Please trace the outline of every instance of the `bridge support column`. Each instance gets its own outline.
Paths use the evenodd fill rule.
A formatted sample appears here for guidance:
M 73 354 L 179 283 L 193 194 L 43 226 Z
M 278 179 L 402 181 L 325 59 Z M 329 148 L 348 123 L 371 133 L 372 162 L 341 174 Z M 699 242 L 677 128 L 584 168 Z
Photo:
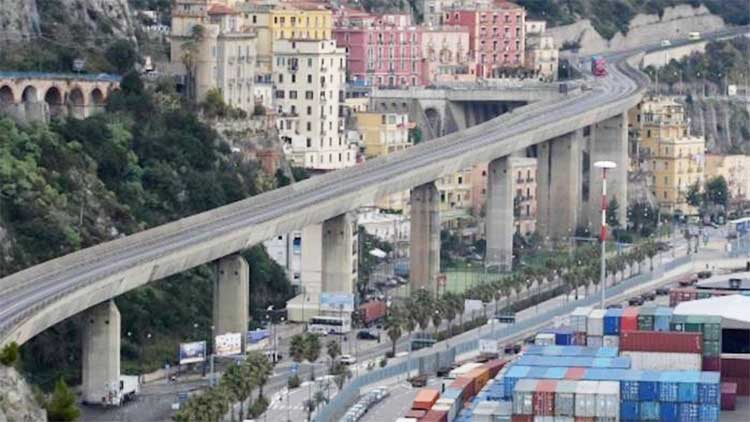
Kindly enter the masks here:
M 503 157 L 489 162 L 487 177 L 486 218 L 486 258 L 485 262 L 487 266 L 497 266 L 500 271 L 510 271 L 512 267 L 514 224 L 513 186 L 511 157 Z
M 542 236 L 554 239 L 560 239 L 574 235 L 578 220 L 578 210 L 581 199 L 581 131 L 578 130 L 538 145 L 537 215 L 538 231 Z
M 601 225 L 601 210 L 602 170 L 593 166 L 598 161 L 611 161 L 616 163 L 617 167 L 607 172 L 607 194 L 609 202 L 615 197 L 619 206 L 617 216 L 621 226 L 625 227 L 628 203 L 627 194 L 628 148 L 627 123 L 627 115 L 623 113 L 596 124 L 593 130 L 593 137 L 590 148 L 589 178 L 590 182 L 588 208 L 588 219 L 592 233 L 598 233 Z
M 321 247 L 322 255 L 322 292 L 341 292 L 351 294 L 355 293 L 355 283 L 357 276 L 357 262 L 355 258 L 358 250 L 354 238 L 356 229 L 349 214 L 343 214 L 327 220 L 323 223 L 322 243 Z
M 249 265 L 241 255 L 231 255 L 218 260 L 217 276 L 214 283 L 213 302 L 213 316 L 214 334 L 219 335 L 229 333 L 241 333 L 243 350 L 245 346 L 247 326 L 249 318 Z
M 433 181 L 432 182 L 411 189 L 411 194 L 410 273 L 410 284 L 412 293 L 419 289 L 424 289 L 433 294 L 437 293 L 437 276 L 440 270 L 440 233 L 441 229 L 439 211 L 440 202 L 439 193 Z
M 114 302 L 111 300 L 88 309 L 84 314 L 82 322 L 82 398 L 85 403 L 96 404 L 107 404 L 116 398 L 116 394 L 119 390 L 120 361 L 121 323 L 120 314 Z

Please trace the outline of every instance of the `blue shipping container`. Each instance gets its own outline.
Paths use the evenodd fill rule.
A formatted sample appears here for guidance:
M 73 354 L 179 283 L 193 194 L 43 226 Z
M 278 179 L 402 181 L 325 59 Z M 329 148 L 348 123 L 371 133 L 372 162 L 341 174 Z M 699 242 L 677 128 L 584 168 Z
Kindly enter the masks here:
M 664 402 L 678 402 L 679 392 L 679 383 L 672 381 L 666 381 L 662 380 L 659 384 L 659 401 Z
M 702 372 L 698 387 L 698 402 L 704 404 L 720 404 L 720 387 L 719 380 L 720 376 L 718 372 Z
M 620 322 L 623 310 L 620 308 L 614 308 L 606 311 L 603 320 L 603 335 L 619 335 L 620 329 Z
M 462 399 L 462 390 L 460 390 L 455 388 L 447 387 L 441 396 L 443 398 L 453 399 L 458 401 Z
M 681 403 L 679 413 L 679 422 L 699 422 L 699 405 L 692 403 Z
M 672 314 L 672 309 L 667 307 L 660 307 L 656 309 L 654 316 L 654 331 L 670 331 L 670 325 Z
M 658 396 L 659 392 L 658 387 L 660 377 L 659 373 L 649 371 L 645 371 L 640 377 L 638 391 L 639 389 L 639 400 L 642 401 L 658 400 Z
M 683 379 L 679 381 L 678 401 L 685 403 L 698 403 L 698 382 L 700 379 L 699 373 L 695 372 L 683 372 Z
M 630 420 L 634 421 L 640 419 L 639 403 L 637 401 L 623 400 L 620 404 L 620 420 Z
M 712 404 L 700 404 L 699 407 L 699 418 L 700 422 L 719 422 L 720 414 L 719 406 Z
M 660 402 L 660 422 L 679 422 L 679 403 L 669 402 Z
M 648 421 L 655 420 L 657 421 L 660 420 L 660 403 L 656 401 L 641 401 L 640 404 L 640 420 L 644 420 Z
M 639 382 L 642 372 L 640 371 L 624 371 L 624 373 L 620 380 L 620 390 L 621 400 L 638 401 L 639 399 Z

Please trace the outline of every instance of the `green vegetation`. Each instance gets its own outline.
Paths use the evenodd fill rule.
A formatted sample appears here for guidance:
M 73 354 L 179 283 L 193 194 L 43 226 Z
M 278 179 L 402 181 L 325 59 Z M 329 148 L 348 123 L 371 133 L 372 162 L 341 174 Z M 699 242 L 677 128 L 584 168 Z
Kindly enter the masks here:
M 0 364 L 7 366 L 11 366 L 17 361 L 18 357 L 19 348 L 17 342 L 12 342 L 5 346 L 0 353 Z
M 320 356 L 322 345 L 321 347 L 320 339 L 316 334 L 309 333 L 295 335 L 290 339 L 289 354 L 295 362 L 300 363 L 306 361 L 312 364 L 317 361 Z M 311 380 L 314 380 L 314 366 L 311 366 Z
M 721 176 L 717 176 L 706 181 L 702 189 L 698 182 L 690 186 L 686 194 L 686 199 L 690 205 L 698 208 L 701 216 L 708 215 L 713 219 L 720 215 L 725 215 L 730 202 L 730 194 L 726 180 Z
M 264 176 L 257 162 L 239 160 L 209 127 L 199 121 L 190 104 L 180 99 L 166 84 L 146 89 L 136 75 L 130 74 L 123 79 L 121 91 L 113 94 L 105 112 L 83 120 L 57 120 L 48 125 L 18 126 L 8 119 L 0 119 L 0 225 L 7 230 L 7 247 L 0 248 L 0 277 L 70 252 L 252 196 L 260 192 Z M 125 372 L 136 373 L 153 370 L 175 360 L 177 342 L 210 338 L 213 268 L 205 265 L 135 290 L 116 298 L 123 320 L 123 367 Z M 49 389 L 61 374 L 70 384 L 78 381 L 80 368 L 80 339 L 76 323 L 66 321 L 36 336 L 21 349 L 22 367 L 34 382 Z M 251 265 L 251 311 L 257 318 L 270 304 L 280 309 L 293 293 L 284 271 L 269 258 L 262 247 L 258 246 L 242 253 Z
M 742 37 L 729 40 L 707 43 L 705 54 L 694 54 L 679 61 L 673 60 L 665 67 L 658 69 L 659 82 L 673 85 L 681 81 L 690 84 L 700 84 L 707 81 L 720 86 L 727 84 L 745 84 L 749 75 L 747 52 L 750 48 L 750 39 Z M 645 70 L 654 80 L 656 76 L 656 69 L 650 67 Z
M 265 356 L 258 352 L 250 352 L 243 362 L 229 366 L 222 376 L 219 384 L 196 396 L 192 397 L 174 417 L 175 422 L 217 422 L 223 420 L 223 416 L 232 409 L 234 403 L 240 402 L 239 420 L 245 420 L 245 401 L 250 399 L 252 403 L 247 413 L 247 418 L 255 418 L 264 412 L 268 405 L 268 401 L 264 396 L 262 391 L 272 372 L 272 365 Z M 258 394 L 254 401 L 252 400 L 253 392 L 258 388 Z M 235 420 L 235 415 L 232 410 L 231 420 Z
M 76 397 L 61 377 L 56 383 L 52 396 L 46 404 L 47 417 L 50 422 L 64 422 L 75 421 L 79 418 L 81 413 L 76 403 Z

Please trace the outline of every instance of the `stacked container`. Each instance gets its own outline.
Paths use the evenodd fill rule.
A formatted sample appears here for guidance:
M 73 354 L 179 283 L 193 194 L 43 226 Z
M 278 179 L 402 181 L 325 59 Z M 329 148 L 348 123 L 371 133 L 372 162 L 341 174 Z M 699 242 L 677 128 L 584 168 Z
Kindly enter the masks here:
M 554 413 L 556 418 L 565 417 L 571 417 L 575 416 L 575 395 L 577 384 L 575 381 L 565 380 L 557 381 L 557 385 L 555 393 L 555 411 Z
M 642 331 L 622 332 L 620 339 L 621 356 L 631 357 L 631 364 L 633 369 L 662 371 L 669 370 L 683 370 L 700 371 L 702 367 L 702 359 L 701 355 L 703 345 L 702 334 L 695 333 Z
M 601 309 L 595 309 L 590 312 L 587 322 L 587 345 L 591 347 L 600 347 L 603 345 L 604 325 L 604 316 L 606 311 Z
M 670 331 L 670 324 L 672 317 L 672 309 L 665 307 L 658 307 L 655 312 L 654 317 L 654 331 Z
M 576 339 L 575 345 L 587 345 L 587 322 L 588 316 L 593 309 L 592 307 L 577 307 L 570 315 L 569 319 L 571 328 L 574 332 Z
M 654 321 L 656 310 L 656 306 L 650 305 L 644 305 L 638 309 L 637 323 L 639 331 L 654 331 Z
M 623 309 L 623 311 L 620 320 L 621 323 L 620 328 L 620 332 L 621 334 L 626 331 L 638 331 L 638 308 L 634 307 L 627 307 Z
M 721 377 L 722 381 L 736 384 L 736 394 L 739 396 L 746 396 L 750 395 L 750 359 L 742 358 L 738 355 L 724 355 L 726 356 L 721 358 Z

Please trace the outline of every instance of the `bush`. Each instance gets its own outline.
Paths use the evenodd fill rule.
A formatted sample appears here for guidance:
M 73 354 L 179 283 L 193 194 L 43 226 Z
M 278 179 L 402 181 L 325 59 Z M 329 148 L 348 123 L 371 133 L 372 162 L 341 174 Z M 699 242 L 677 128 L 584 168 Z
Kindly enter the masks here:
M 301 385 L 301 381 L 298 375 L 295 374 L 288 378 L 287 386 L 289 390 L 297 388 Z
M 381 368 L 386 366 L 387 364 L 387 358 L 383 357 L 379 362 L 379 365 Z
M 265 412 L 269 405 L 268 401 L 265 396 L 260 396 L 250 407 L 248 410 L 249 416 L 253 418 L 257 418 Z
M 0 363 L 6 366 L 10 366 L 14 364 L 18 358 L 18 354 L 19 350 L 18 344 L 16 342 L 12 342 L 5 346 L 0 353 Z
M 61 377 L 56 384 L 54 392 L 50 400 L 46 405 L 47 414 L 50 421 L 62 422 L 73 421 L 77 420 L 80 416 L 81 412 L 76 403 L 76 398 L 73 392 L 68 387 Z

